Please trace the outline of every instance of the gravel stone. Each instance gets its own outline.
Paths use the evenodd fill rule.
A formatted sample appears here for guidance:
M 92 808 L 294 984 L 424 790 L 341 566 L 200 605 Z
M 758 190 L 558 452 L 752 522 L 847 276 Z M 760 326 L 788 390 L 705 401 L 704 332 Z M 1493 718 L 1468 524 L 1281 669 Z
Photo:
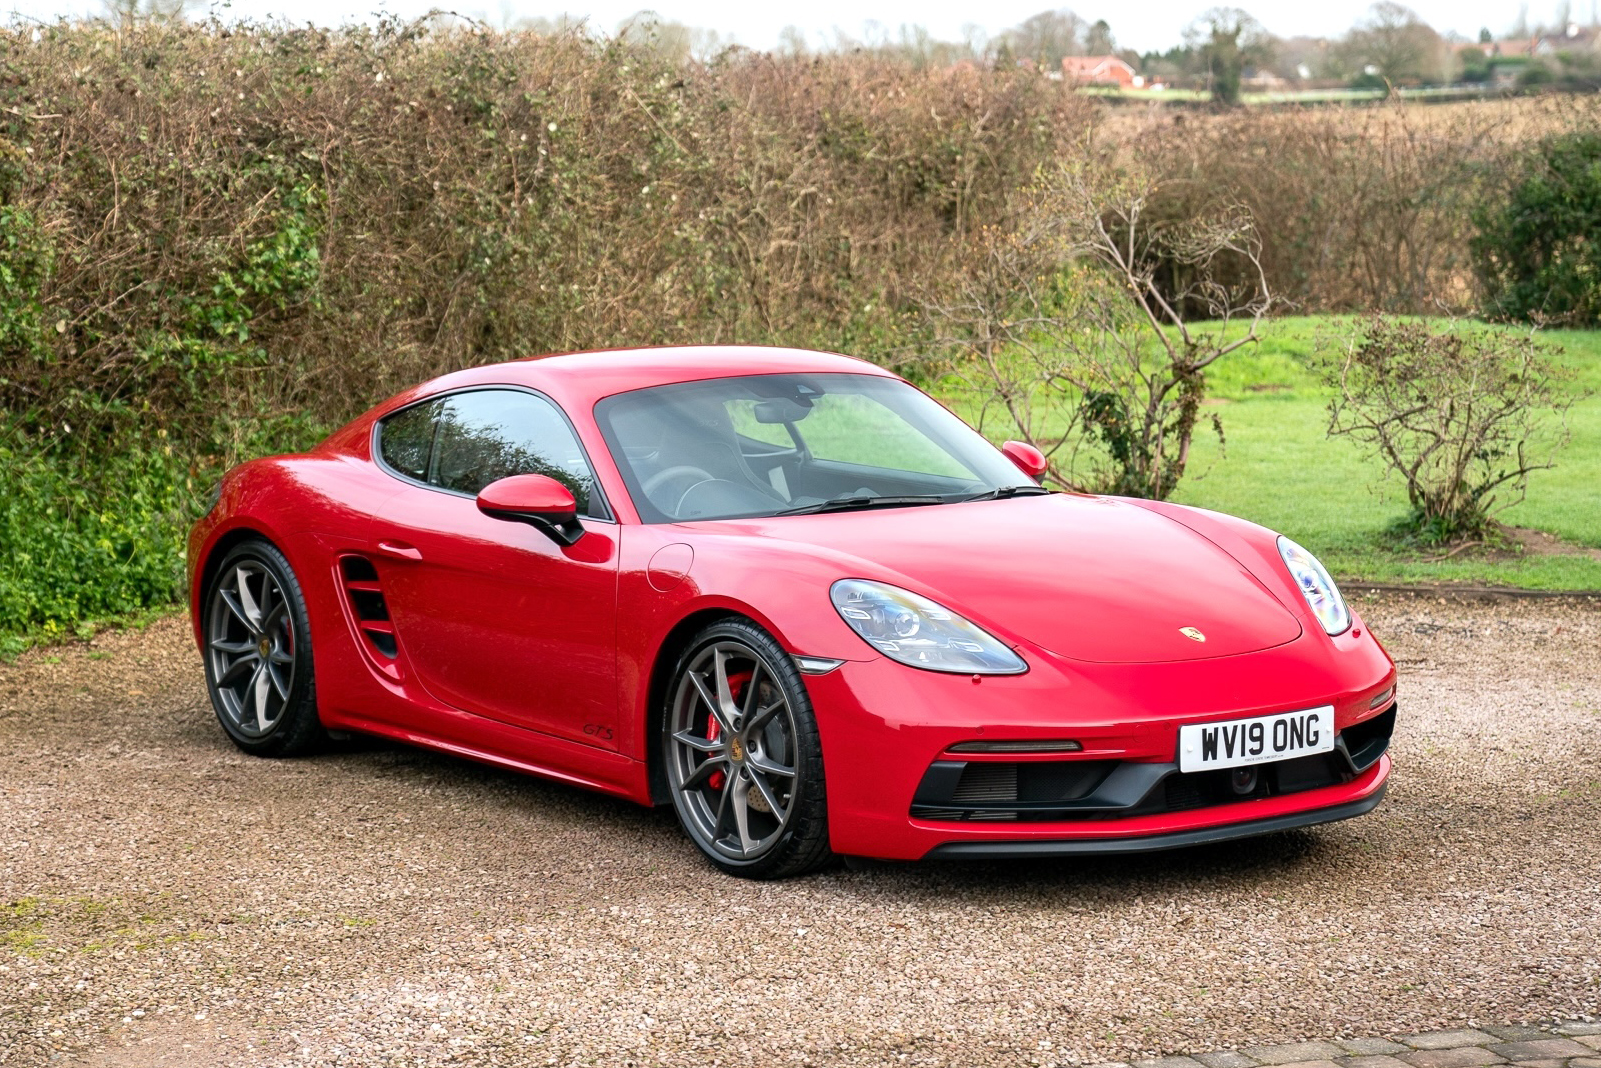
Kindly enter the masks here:
M 229 746 L 213 719 L 186 621 L 177 618 L 0 663 L 0 1066 L 91 1065 L 97 1068 L 533 1068 L 544 1064 L 666 1068 L 854 1068 L 858 1065 L 1038 1068 L 1280 1044 L 1585 1017 L 1597 1011 L 1595 894 L 1601 875 L 1601 601 L 1466 601 L 1356 593 L 1352 602 L 1400 663 L 1400 718 L 1390 793 L 1374 814 L 1325 827 L 1150 856 L 1000 863 L 877 865 L 773 885 L 731 880 L 702 863 L 667 811 L 651 811 L 565 786 L 396 745 L 355 739 L 303 760 L 254 760 Z M 1318 1061 L 1360 1052 L 1347 1045 L 1301 1058 Z
M 1402 1036 L 1399 1041 L 1415 1049 L 1422 1050 L 1437 1050 L 1465 1046 L 1487 1044 L 1496 1041 L 1496 1037 L 1479 1030 L 1469 1029 L 1457 1029 Z
M 1585 1056 L 1592 1052 L 1588 1047 L 1570 1039 L 1560 1038 L 1544 1038 L 1544 1039 L 1495 1044 L 1488 1047 L 1491 1051 L 1509 1060 L 1519 1060 L 1549 1058 L 1564 1058 L 1576 1056 Z

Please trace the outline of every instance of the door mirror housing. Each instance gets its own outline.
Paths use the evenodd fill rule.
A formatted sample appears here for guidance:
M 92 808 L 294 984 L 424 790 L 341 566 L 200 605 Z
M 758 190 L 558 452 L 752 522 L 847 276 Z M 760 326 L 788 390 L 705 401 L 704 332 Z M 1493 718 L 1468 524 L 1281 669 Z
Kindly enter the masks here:
M 1048 463 L 1042 452 L 1031 444 L 1015 440 L 1008 440 L 1001 447 L 1001 451 L 1024 473 L 1036 481 L 1042 477 L 1048 468 Z
M 508 476 L 483 487 L 476 499 L 478 509 L 490 518 L 529 523 L 560 545 L 570 546 L 586 533 L 578 521 L 576 500 L 570 489 L 553 478 L 538 474 Z

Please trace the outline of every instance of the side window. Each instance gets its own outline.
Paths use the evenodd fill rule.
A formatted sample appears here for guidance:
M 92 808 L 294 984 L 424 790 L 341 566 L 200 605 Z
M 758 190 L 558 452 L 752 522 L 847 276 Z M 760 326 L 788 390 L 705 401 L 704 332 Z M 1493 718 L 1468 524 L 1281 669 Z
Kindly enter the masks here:
M 384 462 L 393 469 L 419 481 L 426 481 L 437 416 L 443 402 L 437 400 L 413 406 L 391 416 L 382 421 L 379 439 L 380 452 Z
M 431 472 L 427 481 L 443 488 L 476 495 L 485 485 L 511 475 L 537 473 L 554 478 L 572 490 L 581 515 L 605 516 L 594 490 L 594 480 L 574 432 L 558 410 L 543 398 L 514 390 L 480 390 L 442 397 Z

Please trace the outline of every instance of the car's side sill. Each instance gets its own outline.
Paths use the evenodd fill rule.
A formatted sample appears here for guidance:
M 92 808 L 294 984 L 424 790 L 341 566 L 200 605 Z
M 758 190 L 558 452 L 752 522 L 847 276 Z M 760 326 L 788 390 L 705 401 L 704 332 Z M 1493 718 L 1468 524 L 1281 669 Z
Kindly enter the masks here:
M 1388 787 L 1382 784 L 1374 793 L 1358 800 L 1334 806 L 1251 821 L 1170 833 L 1127 838 L 1066 840 L 966 841 L 945 843 L 930 850 L 924 859 L 987 859 L 1130 854 L 1150 852 L 1220 842 L 1343 820 L 1366 814 L 1378 805 Z

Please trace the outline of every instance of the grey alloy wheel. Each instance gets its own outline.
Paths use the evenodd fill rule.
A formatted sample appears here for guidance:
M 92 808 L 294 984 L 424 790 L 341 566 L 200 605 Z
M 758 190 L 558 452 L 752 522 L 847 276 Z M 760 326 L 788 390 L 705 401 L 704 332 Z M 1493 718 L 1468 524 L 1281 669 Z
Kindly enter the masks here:
M 239 747 L 258 756 L 284 756 L 306 751 L 324 736 L 316 711 L 307 611 L 299 584 L 284 555 L 268 542 L 252 539 L 232 548 L 218 566 L 207 588 L 203 624 L 206 675 L 213 707 L 224 730 Z
M 734 874 L 768 878 L 796 874 L 819 865 L 828 858 L 824 785 L 817 729 L 803 686 L 790 658 L 769 635 L 745 621 L 726 621 L 705 630 L 681 662 L 668 698 L 662 743 L 668 782 L 682 826 L 711 862 Z
M 251 739 L 266 738 L 279 723 L 289 699 L 294 678 L 296 637 L 286 595 L 272 575 L 260 562 L 246 559 L 235 562 L 213 585 L 207 650 L 215 692 L 232 729 Z

